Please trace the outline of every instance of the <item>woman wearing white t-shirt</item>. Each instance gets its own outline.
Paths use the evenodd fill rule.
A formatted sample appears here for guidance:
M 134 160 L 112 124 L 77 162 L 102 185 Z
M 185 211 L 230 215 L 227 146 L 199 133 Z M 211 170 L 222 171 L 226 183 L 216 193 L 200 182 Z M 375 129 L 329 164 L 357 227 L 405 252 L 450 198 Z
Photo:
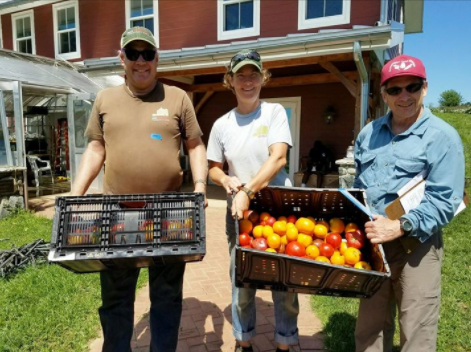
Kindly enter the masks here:
M 224 77 L 224 85 L 233 91 L 237 99 L 237 107 L 218 119 L 213 126 L 208 143 L 209 177 L 215 183 L 224 187 L 228 195 L 236 192 L 234 198 L 228 196 L 228 209 L 226 217 L 226 229 L 231 257 L 232 309 L 233 333 L 237 341 L 236 352 L 252 351 L 250 340 L 255 334 L 255 289 L 237 288 L 234 283 L 234 274 L 236 235 L 234 218 L 242 219 L 244 209 L 248 209 L 252 194 L 269 185 L 292 186 L 288 176 L 284 169 L 288 149 L 292 143 L 286 112 L 281 105 L 260 101 L 260 92 L 262 87 L 269 79 L 270 75 L 262 66 L 260 56 L 255 50 L 243 50 L 235 55 L 231 60 L 228 71 Z M 290 345 L 298 342 L 297 318 L 299 311 L 298 298 L 296 293 L 277 292 L 273 290 L 272 294 L 275 307 L 276 325 L 275 330 L 275 340 L 277 344 L 277 351 L 288 351 Z M 227 175 L 223 170 L 223 164 L 227 161 L 229 167 Z

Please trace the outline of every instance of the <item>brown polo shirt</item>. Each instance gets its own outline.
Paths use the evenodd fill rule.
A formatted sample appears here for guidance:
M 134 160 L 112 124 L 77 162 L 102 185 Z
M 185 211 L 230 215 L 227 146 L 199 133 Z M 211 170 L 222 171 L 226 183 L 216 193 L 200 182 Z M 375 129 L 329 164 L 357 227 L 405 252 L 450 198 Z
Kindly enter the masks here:
M 85 134 L 90 139 L 104 141 L 106 152 L 104 180 L 104 194 L 156 193 L 179 190 L 182 180 L 182 172 L 179 160 L 181 139 L 194 139 L 202 136 L 191 101 L 183 90 L 157 82 L 155 89 L 149 95 L 136 97 L 129 91 L 125 85 L 105 89 L 98 93 Z

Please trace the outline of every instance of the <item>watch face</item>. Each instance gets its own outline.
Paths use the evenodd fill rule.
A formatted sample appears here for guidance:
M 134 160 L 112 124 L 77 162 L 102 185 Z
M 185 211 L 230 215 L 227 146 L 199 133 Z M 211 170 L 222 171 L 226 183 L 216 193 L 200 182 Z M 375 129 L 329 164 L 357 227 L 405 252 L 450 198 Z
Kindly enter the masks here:
M 412 224 L 409 220 L 405 219 L 401 220 L 401 227 L 403 228 L 404 232 L 411 232 L 412 230 Z

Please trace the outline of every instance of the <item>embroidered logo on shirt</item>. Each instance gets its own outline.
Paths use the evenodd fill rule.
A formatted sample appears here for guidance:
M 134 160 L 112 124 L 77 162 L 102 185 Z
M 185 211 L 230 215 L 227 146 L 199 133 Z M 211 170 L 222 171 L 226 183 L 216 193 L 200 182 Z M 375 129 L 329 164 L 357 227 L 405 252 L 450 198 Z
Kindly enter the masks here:
M 167 121 L 169 117 L 169 114 L 168 109 L 165 109 L 161 107 L 155 112 L 157 113 L 152 114 L 152 120 L 155 121 Z
M 163 139 L 161 134 L 157 134 L 153 133 L 150 135 L 151 139 L 157 140 L 161 140 Z
M 257 128 L 253 135 L 253 137 L 266 137 L 268 134 L 269 129 L 268 126 L 264 125 L 262 125 Z

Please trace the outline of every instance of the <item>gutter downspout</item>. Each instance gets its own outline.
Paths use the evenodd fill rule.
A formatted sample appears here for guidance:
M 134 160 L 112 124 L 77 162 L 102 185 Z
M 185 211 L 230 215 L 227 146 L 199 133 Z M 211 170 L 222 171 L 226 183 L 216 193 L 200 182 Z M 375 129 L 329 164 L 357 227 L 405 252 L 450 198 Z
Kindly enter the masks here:
M 358 70 L 361 83 L 361 91 L 360 114 L 360 131 L 364 127 L 367 117 L 368 102 L 369 82 L 367 70 L 364 63 L 362 56 L 361 47 L 360 42 L 356 41 L 353 46 L 353 57 Z
M 380 18 L 379 22 L 381 25 L 385 25 L 388 17 L 387 15 L 388 9 L 388 0 L 381 0 L 380 14 Z

